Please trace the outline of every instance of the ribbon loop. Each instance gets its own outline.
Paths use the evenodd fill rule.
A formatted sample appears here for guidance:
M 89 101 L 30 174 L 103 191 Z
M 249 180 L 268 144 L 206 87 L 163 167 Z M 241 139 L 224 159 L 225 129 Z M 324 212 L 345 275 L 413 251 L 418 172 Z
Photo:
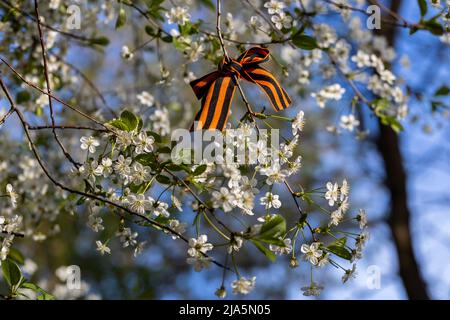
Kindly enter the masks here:
M 236 60 L 232 59 L 228 61 L 224 59 L 219 66 L 218 70 L 210 73 L 190 83 L 191 86 L 198 99 L 201 99 L 201 107 L 196 116 L 191 130 L 212 129 L 224 130 L 230 111 L 231 104 L 236 88 L 236 84 L 233 78 L 244 79 L 259 86 L 269 99 L 273 108 L 277 111 L 287 108 L 291 102 L 290 97 L 271 73 L 258 65 L 269 60 L 270 54 L 268 49 L 260 47 L 252 47 L 240 55 Z

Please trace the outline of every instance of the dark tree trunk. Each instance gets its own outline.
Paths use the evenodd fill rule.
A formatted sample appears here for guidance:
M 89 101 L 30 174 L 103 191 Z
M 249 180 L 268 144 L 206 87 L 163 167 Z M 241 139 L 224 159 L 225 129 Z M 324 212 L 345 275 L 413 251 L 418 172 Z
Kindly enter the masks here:
M 399 262 L 399 274 L 402 280 L 409 299 L 429 299 L 426 284 L 423 279 L 415 255 L 412 240 L 410 226 L 410 217 L 411 213 L 408 205 L 407 182 L 407 174 L 404 166 L 402 154 L 400 148 L 399 136 L 390 128 L 379 123 L 379 134 L 376 140 L 377 147 L 382 157 L 386 176 L 385 183 L 390 195 L 390 211 L 388 219 L 388 223 L 394 240 Z M 396 38 L 396 28 L 384 23 L 379 33 L 386 37 L 389 44 L 394 47 Z M 391 0 L 390 10 L 395 13 L 398 13 L 403 0 Z

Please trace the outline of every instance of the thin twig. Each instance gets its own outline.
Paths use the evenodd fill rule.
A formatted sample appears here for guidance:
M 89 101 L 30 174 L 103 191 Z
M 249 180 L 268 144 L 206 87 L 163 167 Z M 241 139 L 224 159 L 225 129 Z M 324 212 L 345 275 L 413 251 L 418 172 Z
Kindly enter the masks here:
M 215 216 L 215 212 L 214 209 L 209 207 L 192 189 L 185 181 L 174 174 L 174 173 L 167 169 L 163 169 L 176 180 L 181 183 L 196 200 L 198 202 L 207 210 L 209 211 L 215 220 L 217 222 L 232 235 L 233 231 Z
M 9 102 L 11 107 L 18 116 L 24 131 L 31 150 L 40 167 L 49 180 L 57 187 L 70 193 L 79 195 L 84 197 L 102 202 L 117 208 L 133 216 L 138 217 L 153 226 L 167 231 L 172 234 L 175 235 L 187 243 L 189 242 L 187 238 L 182 235 L 171 228 L 164 225 L 142 214 L 133 211 L 126 207 L 103 197 L 74 189 L 71 188 L 58 181 L 50 172 L 43 162 L 40 156 L 36 146 L 32 140 L 30 131 L 29 131 L 27 122 L 22 112 L 17 108 L 11 95 L 2 78 L 0 76 L 0 86 L 5 94 L 7 99 Z M 212 263 L 222 268 L 230 269 L 229 268 L 218 262 L 205 253 L 199 252 L 205 257 L 210 258 Z
M 86 118 L 103 127 L 106 129 L 108 129 L 101 121 L 97 120 L 91 116 L 87 114 L 75 107 L 66 102 L 53 94 L 48 94 L 48 92 L 29 81 L 15 69 L 12 65 L 2 58 L 0 56 L 0 60 L 23 82 L 29 86 L 35 89 L 43 94 L 50 96 L 55 100 Z
M 69 62 L 65 60 L 57 54 L 50 52 L 46 51 L 54 57 L 59 61 L 71 69 L 83 79 L 90 88 L 94 91 L 101 101 L 105 108 L 107 108 L 113 117 L 117 117 L 117 116 L 114 111 L 108 104 L 105 97 L 104 96 L 100 90 L 88 76 L 80 69 L 76 66 Z
M 63 125 L 51 126 L 47 125 L 43 125 L 39 126 L 28 126 L 28 129 L 31 130 L 35 130 L 54 129 L 65 130 L 69 129 L 78 130 L 88 130 L 100 132 L 107 132 L 109 131 L 105 129 L 101 129 L 87 126 L 83 126 Z
M 12 232 L 0 231 L 0 234 L 5 235 L 14 235 L 16 237 L 24 238 L 24 234 L 15 232 Z
M 12 108 L 10 108 L 7 113 L 0 118 L 0 124 L 1 126 L 14 111 L 14 109 Z
M 40 44 L 42 53 L 42 57 L 44 69 L 44 73 L 46 85 L 46 89 L 48 96 L 50 115 L 52 126 L 52 132 L 55 139 L 61 150 L 67 159 L 77 168 L 80 166 L 72 157 L 66 149 L 60 140 L 56 132 L 55 128 L 55 117 L 53 105 L 53 101 L 51 95 L 52 94 L 51 89 L 51 84 L 49 76 L 47 60 L 46 54 L 47 50 L 46 49 L 44 37 L 41 26 L 40 21 L 40 16 L 39 11 L 38 0 L 34 0 L 35 11 Z
M 216 27 L 217 33 L 219 40 L 226 62 L 231 62 L 231 60 L 228 54 L 223 40 L 221 28 L 221 0 L 217 0 L 217 12 Z M 239 80 L 237 76 L 233 74 L 233 79 L 239 91 L 243 101 L 247 109 L 248 115 L 249 113 L 252 117 L 251 118 L 254 123 L 255 121 L 254 116 L 255 114 L 250 105 L 239 82 Z
M 70 33 L 59 29 L 44 23 L 41 23 L 42 27 L 56 32 L 62 35 L 67 37 L 72 38 L 80 42 L 90 44 L 95 43 L 95 39 L 79 35 L 74 33 Z M 0 2 L 4 4 L 10 8 L 14 10 L 23 16 L 31 20 L 36 22 L 36 18 L 31 14 L 22 10 L 18 7 L 14 6 L 13 4 L 6 0 L 0 0 Z

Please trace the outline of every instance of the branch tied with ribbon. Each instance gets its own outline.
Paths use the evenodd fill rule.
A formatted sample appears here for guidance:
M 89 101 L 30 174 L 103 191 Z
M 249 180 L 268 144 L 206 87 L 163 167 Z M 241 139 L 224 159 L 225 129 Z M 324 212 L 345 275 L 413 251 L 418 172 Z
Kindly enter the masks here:
M 232 59 L 228 60 L 225 58 L 219 66 L 219 69 L 191 82 L 190 84 L 197 98 L 201 100 L 201 107 L 195 117 L 195 121 L 190 130 L 215 129 L 223 131 L 227 122 L 230 111 L 232 100 L 237 86 L 236 79 L 244 79 L 259 86 L 266 95 L 275 111 L 279 111 L 289 107 L 291 100 L 288 94 L 280 85 L 271 72 L 258 65 L 269 60 L 269 50 L 261 47 L 252 47 L 239 56 L 236 60 Z

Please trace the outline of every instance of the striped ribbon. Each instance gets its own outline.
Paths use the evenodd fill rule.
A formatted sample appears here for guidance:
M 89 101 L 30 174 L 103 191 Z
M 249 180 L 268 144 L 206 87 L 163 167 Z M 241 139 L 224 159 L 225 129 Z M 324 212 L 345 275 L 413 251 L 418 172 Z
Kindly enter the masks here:
M 230 111 L 231 103 L 237 86 L 235 79 L 244 79 L 259 86 L 267 96 L 270 101 L 273 108 L 277 111 L 287 108 L 292 101 L 286 92 L 271 73 L 258 65 L 269 60 L 269 49 L 258 47 L 253 47 L 241 54 L 238 59 L 229 61 L 224 60 L 219 66 L 219 70 L 210 73 L 190 83 L 191 86 L 198 99 L 201 99 L 201 107 L 196 116 L 195 121 L 190 130 L 213 129 L 217 129 L 221 131 L 225 128 Z

